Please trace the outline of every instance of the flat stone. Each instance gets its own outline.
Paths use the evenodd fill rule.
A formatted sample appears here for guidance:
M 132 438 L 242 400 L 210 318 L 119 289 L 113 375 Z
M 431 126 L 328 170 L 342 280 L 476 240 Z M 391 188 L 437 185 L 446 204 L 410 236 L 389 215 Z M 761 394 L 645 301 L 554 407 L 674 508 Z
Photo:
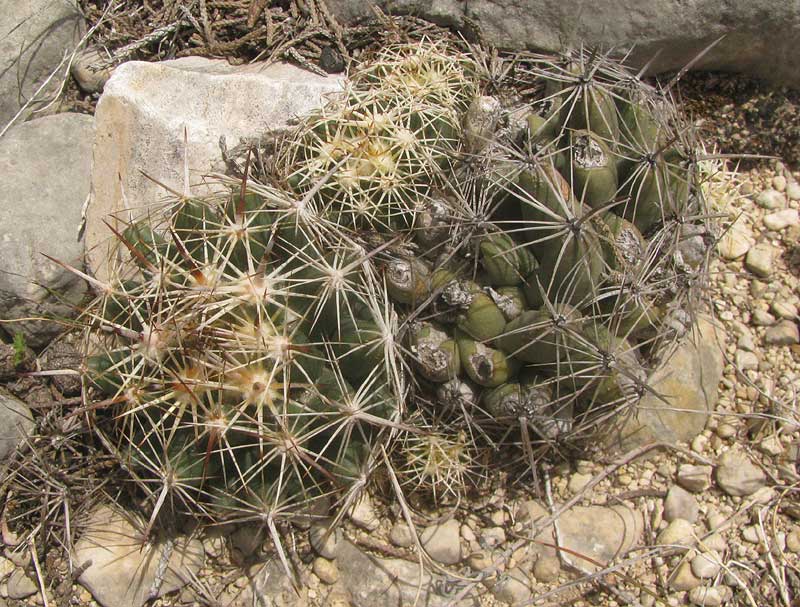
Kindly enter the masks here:
M 689 591 L 700 586 L 701 580 L 694 575 L 689 562 L 684 561 L 678 566 L 669 582 L 669 586 L 676 591 Z
M 749 250 L 745 259 L 745 267 L 754 274 L 762 278 L 766 278 L 771 275 L 773 267 L 774 250 L 770 244 L 761 243 L 753 247 Z
M 650 376 L 647 383 L 650 388 L 637 405 L 623 411 L 607 424 L 601 432 L 603 449 L 622 452 L 655 442 L 689 442 L 702 431 L 715 407 L 718 394 L 718 386 L 723 370 L 723 347 L 725 339 L 721 329 L 704 317 L 700 317 L 697 322 L 672 352 L 670 357 L 659 366 Z
M 708 489 L 711 484 L 712 467 L 707 465 L 703 465 L 681 464 L 678 469 L 676 479 L 677 483 L 683 488 L 693 493 L 699 493 Z
M 720 607 L 723 603 L 723 599 L 718 587 L 708 587 L 704 586 L 694 588 L 689 591 L 688 597 L 690 604 L 705 607 Z
M 35 424 L 29 407 L 4 389 L 0 387 L 0 462 L 5 463 L 23 438 L 32 432 Z
M 797 324 L 791 320 L 783 320 L 766 330 L 764 340 L 766 344 L 784 346 L 800 343 L 800 333 Z
M 692 523 L 696 522 L 699 514 L 699 506 L 693 495 L 681 487 L 676 485 L 670 488 L 664 501 L 664 511 L 663 515 L 665 520 L 670 522 L 676 519 L 684 519 Z
M 337 548 L 336 561 L 339 572 L 339 583 L 349 592 L 351 607 L 394 607 L 413 604 L 417 598 L 418 588 L 423 588 L 418 604 L 433 607 L 442 607 L 452 603 L 452 597 L 438 594 L 439 590 L 447 587 L 442 576 L 431 574 L 427 569 L 421 569 L 417 564 L 402 559 L 382 558 L 362 551 L 348 540 L 343 540 Z M 477 604 L 472 598 L 455 603 L 455 607 L 471 607 Z
M 78 565 L 92 561 L 77 579 L 103 607 L 139 607 L 151 599 L 180 589 L 199 572 L 204 560 L 203 544 L 197 539 L 177 538 L 159 588 L 155 590 L 154 585 L 161 557 L 164 552 L 164 545 L 143 544 L 137 538 L 141 537 L 140 531 L 132 525 L 127 515 L 107 506 L 100 506 L 91 514 L 83 534 L 74 545 L 75 561 Z
M 696 540 L 692 523 L 686 520 L 677 518 L 671 521 L 666 528 L 661 531 L 657 537 L 657 544 L 663 545 L 688 546 L 694 544 Z
M 13 128 L 0 141 L 0 172 L 4 177 L 3 187 L 0 191 L 0 257 L 4 271 L 0 272 L 0 319 L 19 319 L 39 316 L 68 318 L 74 315 L 72 304 L 78 304 L 86 291 L 85 282 L 49 259 L 45 255 L 79 269 L 83 267 L 84 246 L 81 238 L 82 210 L 90 192 L 92 151 L 94 136 L 93 117 L 81 114 L 64 113 L 36 119 Z M 64 329 L 62 323 L 26 320 L 14 323 L 13 330 L 21 332 L 30 346 L 39 349 Z M 51 292 L 60 294 L 58 300 Z
M 777 175 L 771 179 L 771 183 L 773 188 L 779 192 L 785 192 L 787 185 L 787 179 L 782 175 Z
M 767 209 L 778 209 L 786 206 L 786 200 L 783 194 L 774 189 L 767 189 L 758 194 L 755 200 L 756 204 L 761 207 Z
M 460 524 L 456 519 L 451 519 L 443 523 L 427 527 L 421 532 L 420 539 L 422 545 L 431 558 L 440 563 L 447 565 L 453 565 L 459 563 L 462 558 L 460 540 Z
M 789 199 L 795 201 L 800 199 L 800 183 L 796 182 L 797 181 L 793 181 L 787 184 L 786 194 Z
M 756 326 L 772 326 L 775 322 L 775 317 L 771 314 L 765 310 L 759 308 L 754 311 L 751 318 L 752 323 Z
M 697 555 L 691 560 L 691 568 L 694 575 L 699 578 L 704 579 L 714 578 L 719 572 L 721 568 L 721 559 L 720 555 L 714 552 L 705 552 Z
M 743 371 L 748 370 L 757 370 L 759 365 L 759 360 L 757 355 L 752 352 L 742 350 L 736 352 L 735 359 L 736 368 Z
M 26 575 L 22 569 L 15 569 L 11 574 L 7 582 L 8 594 L 9 598 L 18 600 L 23 599 L 36 593 L 39 589 L 38 585 L 33 579 Z
M 743 257 L 749 250 L 753 244 L 752 232 L 740 218 L 722 235 L 717 245 L 717 249 L 723 259 L 730 260 L 734 260 Z
M 92 200 L 87 213 L 86 235 L 89 267 L 99 276 L 106 276 L 111 234 L 103 223 L 109 214 L 127 209 L 142 209 L 169 196 L 157 181 L 179 192 L 184 192 L 184 160 L 187 154 L 193 193 L 198 195 L 220 189 L 217 185 L 201 178 L 208 174 L 225 170 L 219 139 L 224 137 L 229 151 L 244 142 L 256 142 L 287 129 L 291 120 L 321 106 L 327 97 L 343 88 L 343 77 L 315 75 L 292 65 L 256 63 L 231 67 L 226 60 L 188 57 L 171 61 L 152 63 L 133 61 L 120 65 L 106 84 L 96 110 L 97 142 L 94 151 L 95 165 Z
M 536 579 L 543 583 L 549 583 L 557 580 L 561 569 L 558 557 L 552 556 L 542 556 L 535 562 L 533 569 L 533 574 Z
M 790 302 L 776 300 L 772 302 L 770 307 L 772 311 L 776 316 L 778 318 L 792 320 L 798 316 L 798 310 L 797 306 Z
M 796 209 L 785 209 L 780 211 L 766 215 L 763 220 L 764 225 L 768 230 L 778 231 L 790 226 L 795 226 L 800 224 L 800 216 Z
M 716 469 L 716 482 L 725 493 L 732 496 L 747 496 L 752 494 L 762 487 L 766 485 L 766 475 L 761 469 L 753 464 L 747 456 L 737 450 L 728 450 L 720 457 L 719 464 Z
M 29 117 L 34 110 L 39 110 L 51 102 L 58 91 L 67 68 L 64 57 L 75 49 L 85 30 L 84 20 L 74 3 L 67 0 L 32 0 L 18 1 L 11 0 L 3 3 L 3 9 L 0 13 L 0 128 L 4 127 L 21 109 L 27 100 L 33 100 L 17 119 L 18 125 Z M 49 83 L 37 93 L 40 88 L 52 74 Z M 0 171 L 7 178 L 11 173 Z
M 530 581 L 524 571 L 520 567 L 516 567 L 501 575 L 492 588 L 492 594 L 498 599 L 513 607 L 525 605 L 529 605 L 532 595 L 532 586 Z

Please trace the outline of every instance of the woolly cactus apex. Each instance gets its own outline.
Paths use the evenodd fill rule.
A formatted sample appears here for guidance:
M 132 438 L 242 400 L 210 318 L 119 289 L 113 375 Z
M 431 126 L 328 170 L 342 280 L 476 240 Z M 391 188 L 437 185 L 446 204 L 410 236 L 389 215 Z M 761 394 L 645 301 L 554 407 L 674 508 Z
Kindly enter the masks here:
M 195 516 L 220 520 L 239 518 L 270 503 L 274 509 L 294 509 L 323 495 L 346 491 L 384 429 L 398 416 L 401 381 L 397 376 L 393 315 L 360 247 L 340 235 L 328 233 L 324 220 L 307 229 L 310 214 L 301 211 L 280 193 L 263 187 L 258 194 L 238 184 L 228 196 L 178 200 L 161 212 L 133 220 L 117 237 L 124 251 L 103 294 L 87 309 L 88 379 L 106 396 L 106 409 L 98 411 L 96 423 L 107 443 L 132 471 L 151 500 L 155 513 L 166 504 Z M 335 345 L 353 340 L 371 347 L 357 365 L 352 365 L 355 355 L 337 353 Z M 317 246 L 318 235 L 325 234 L 326 246 Z

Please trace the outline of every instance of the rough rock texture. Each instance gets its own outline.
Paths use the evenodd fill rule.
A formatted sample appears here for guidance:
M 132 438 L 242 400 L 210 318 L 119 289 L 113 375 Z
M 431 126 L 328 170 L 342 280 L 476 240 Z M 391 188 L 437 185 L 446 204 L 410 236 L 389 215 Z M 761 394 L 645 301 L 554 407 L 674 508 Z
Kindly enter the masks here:
M 0 14 L 0 130 L 4 127 L 18 112 L 55 70 L 59 71 L 42 90 L 36 98 L 38 102 L 29 105 L 20 118 L 24 120 L 33 110 L 46 105 L 60 86 L 66 71 L 65 53 L 71 53 L 80 39 L 84 30 L 83 19 L 71 0 L 9 0 L 2 3 Z
M 380 558 L 363 552 L 349 541 L 341 541 L 337 548 L 336 562 L 340 571 L 340 582 L 348 590 L 353 607 L 394 607 L 414 604 L 420 583 L 422 591 L 418 604 L 433 607 L 452 604 L 452 597 L 443 596 L 437 593 L 437 589 L 447 588 L 441 576 L 433 576 L 414 563 L 401 559 Z M 469 607 L 478 604 L 476 599 L 467 598 L 454 604 L 457 607 Z
M 643 524 L 641 514 L 625 506 L 617 505 L 611 507 L 599 506 L 575 506 L 559 516 L 559 530 L 562 545 L 572 551 L 569 556 L 581 569 L 595 571 L 599 569 L 598 564 L 606 565 L 618 557 L 622 556 L 639 542 L 642 536 Z M 541 531 L 536 536 L 536 549 L 541 558 L 554 555 L 554 550 L 548 546 L 555 544 L 555 536 L 552 526 Z M 544 512 L 536 502 L 526 502 L 525 507 L 528 511 L 530 520 L 535 521 L 541 518 Z M 588 558 L 579 558 L 578 554 Z
M 652 391 L 643 396 L 636 407 L 621 413 L 606 434 L 606 447 L 625 451 L 654 442 L 675 443 L 681 441 L 689 441 L 704 428 L 709 414 L 715 409 L 719 384 L 724 366 L 721 344 L 725 341 L 712 321 L 700 316 L 696 325 L 678 345 L 668 360 L 653 372 L 647 383 Z
M 800 32 L 800 4 L 787 0 L 705 0 L 701 2 L 687 2 L 683 0 L 659 0 L 651 2 L 636 0 L 598 0 L 592 3 L 581 0 L 495 0 L 468 3 L 455 0 L 382 0 L 375 3 L 390 13 L 410 14 L 470 33 L 465 24 L 466 17 L 476 23 L 488 40 L 503 49 L 538 49 L 554 51 L 583 42 L 591 46 L 633 48 L 631 64 L 642 66 L 660 52 L 650 68 L 651 73 L 678 69 L 686 65 L 701 51 L 720 36 L 726 37 L 697 62 L 695 68 L 744 72 L 768 79 L 798 84 L 800 76 L 795 68 L 796 40 Z M 328 4 L 340 20 L 351 22 L 370 15 L 369 3 L 346 0 L 328 0 Z
M 91 148 L 94 135 L 94 119 L 89 115 L 63 113 L 27 122 L 12 129 L 0 140 L 0 175 L 4 176 L 3 186 L 0 190 L 0 319 L 11 319 L 47 315 L 63 316 L 71 313 L 71 308 L 49 294 L 48 289 L 55 291 L 64 302 L 77 303 L 85 293 L 85 283 L 74 275 L 45 258 L 46 254 L 65 263 L 82 267 L 84 247 L 80 238 L 81 212 L 90 190 L 91 162 Z M 64 328 L 53 322 L 23 321 L 3 326 L 10 333 L 22 332 L 29 346 L 40 347 Z
M 184 159 L 187 153 L 193 194 L 209 190 L 201 185 L 201 178 L 209 173 L 225 171 L 219 140 L 223 137 L 229 151 L 243 142 L 252 142 L 287 127 L 289 120 L 321 105 L 326 96 L 342 88 L 342 79 L 334 76 L 321 77 L 287 64 L 230 66 L 226 61 L 190 57 L 161 63 L 128 62 L 118 67 L 106 84 L 96 112 L 97 134 L 94 156 L 93 198 L 88 211 L 86 232 L 89 267 L 102 277 L 102 261 L 107 253 L 106 245 L 111 234 L 102 221 L 109 213 L 156 203 L 169 194 L 155 180 L 179 192 L 184 192 Z
M 91 592 L 95 599 L 104 607 L 137 607 L 144 604 L 153 590 L 156 574 L 164 547 L 160 544 L 155 546 L 148 544 L 143 547 L 140 540 L 141 534 L 123 514 L 107 506 L 101 506 L 94 511 L 84 533 L 76 543 L 74 549 L 76 562 L 81 564 L 91 560 L 91 565 L 79 576 L 78 581 Z M 196 539 L 190 540 L 179 538 L 175 543 L 162 583 L 155 596 L 160 596 L 184 587 L 191 575 L 196 575 L 203 564 L 204 554 L 202 543 Z
M 4 463 L 16 447 L 22 437 L 33 430 L 34 424 L 30 410 L 27 405 L 4 390 L 0 389 L 0 462 Z

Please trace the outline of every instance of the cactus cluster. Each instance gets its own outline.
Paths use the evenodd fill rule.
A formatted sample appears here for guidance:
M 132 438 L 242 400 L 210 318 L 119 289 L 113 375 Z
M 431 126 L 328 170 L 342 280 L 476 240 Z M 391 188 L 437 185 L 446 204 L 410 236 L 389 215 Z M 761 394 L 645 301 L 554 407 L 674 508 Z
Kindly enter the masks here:
M 444 44 L 424 41 L 386 49 L 353 72 L 345 92 L 308 117 L 278 147 L 272 173 L 231 188 L 226 195 L 201 199 L 183 196 L 161 214 L 135 218 L 115 233 L 125 254 L 90 311 L 88 375 L 107 397 L 103 404 L 113 412 L 106 438 L 160 507 L 166 497 L 218 520 L 267 507 L 287 512 L 322 495 L 340 494 L 364 475 L 374 446 L 389 434 L 402 434 L 396 460 L 398 476 L 408 487 L 457 494 L 482 450 L 516 442 L 559 445 L 587 435 L 588 429 L 648 391 L 647 376 L 666 346 L 689 322 L 686 312 L 704 270 L 704 206 L 692 133 L 666 95 L 632 76 L 606 57 L 579 51 L 563 57 L 527 56 L 511 59 L 503 83 L 485 79 L 478 62 Z
M 399 391 L 391 323 L 395 322 L 363 249 L 343 234 L 323 233 L 324 224 L 308 225 L 299 202 L 265 186 L 254 192 L 243 183 L 222 194 L 200 198 L 182 197 L 162 211 L 134 219 L 115 232 L 122 252 L 109 280 L 99 285 L 101 294 L 89 310 L 88 378 L 105 396 L 98 425 L 109 446 L 145 489 L 155 513 L 167 504 L 171 511 L 187 512 L 217 521 L 246 519 L 255 513 L 289 516 L 320 497 L 340 495 L 365 477 L 374 441 L 399 416 Z

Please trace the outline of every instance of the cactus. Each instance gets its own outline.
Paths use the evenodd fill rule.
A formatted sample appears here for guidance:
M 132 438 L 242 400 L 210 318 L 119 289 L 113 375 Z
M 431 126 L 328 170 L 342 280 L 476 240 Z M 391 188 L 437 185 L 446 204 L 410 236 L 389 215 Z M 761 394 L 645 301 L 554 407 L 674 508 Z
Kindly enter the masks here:
M 507 87 L 495 81 L 496 97 L 484 96 L 476 63 L 442 43 L 423 42 L 387 48 L 354 72 L 344 93 L 307 118 L 278 147 L 273 172 L 256 183 L 236 185 L 224 198 L 182 198 L 165 210 L 163 223 L 146 216 L 129 222 L 117 236 L 126 255 L 88 314 L 93 355 L 87 362 L 88 375 L 105 396 L 110 412 L 107 439 L 147 487 L 160 487 L 188 510 L 221 520 L 270 503 L 287 511 L 322 496 L 347 491 L 369 466 L 372 447 L 402 426 L 398 471 L 401 482 L 415 490 L 440 486 L 449 494 L 470 474 L 469 457 L 506 443 L 581 444 L 598 423 L 647 392 L 647 375 L 675 334 L 675 311 L 685 307 L 705 269 L 678 251 L 685 234 L 702 233 L 705 209 L 692 136 L 666 95 L 632 77 L 607 57 L 578 51 L 562 58 L 527 55 Z M 164 503 L 157 490 L 152 503 Z
M 97 422 L 107 441 L 147 491 L 155 511 L 164 505 L 165 495 L 177 510 L 221 521 L 245 517 L 252 509 L 298 507 L 326 495 L 346 491 L 359 476 L 379 435 L 399 416 L 398 386 L 390 328 L 391 313 L 362 249 L 344 236 L 326 232 L 324 247 L 315 242 L 324 224 L 315 225 L 316 233 L 300 222 L 283 192 L 266 188 L 254 192 L 243 183 L 224 194 L 202 198 L 181 198 L 159 213 L 133 219 L 117 236 L 123 255 L 87 315 L 91 354 L 85 362 L 89 379 L 105 396 L 106 409 Z

